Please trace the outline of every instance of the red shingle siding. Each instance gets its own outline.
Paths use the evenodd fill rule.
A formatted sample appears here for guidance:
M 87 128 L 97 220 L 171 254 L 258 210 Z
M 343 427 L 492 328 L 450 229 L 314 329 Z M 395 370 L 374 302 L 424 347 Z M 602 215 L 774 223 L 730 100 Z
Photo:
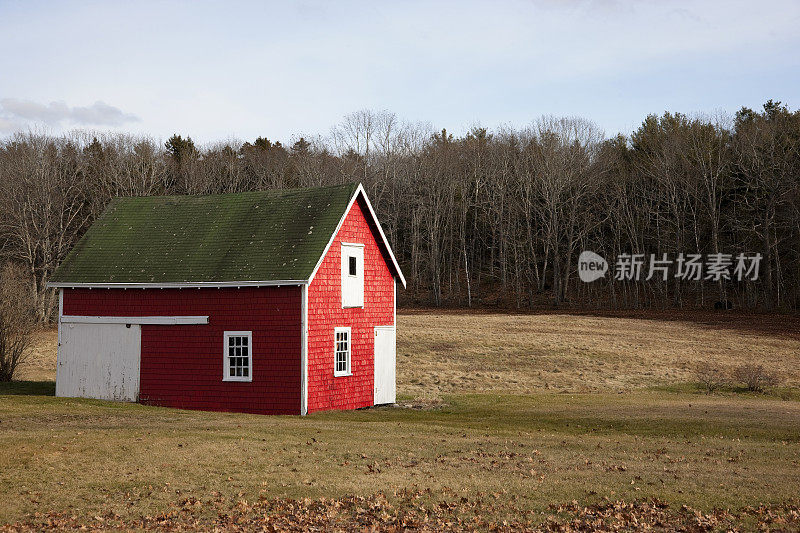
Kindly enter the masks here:
M 376 239 L 377 233 L 371 228 L 367 218 L 367 208 L 360 199 L 351 208 L 309 288 L 308 333 L 308 412 L 333 409 L 352 409 L 373 405 L 374 395 L 373 387 L 374 379 L 374 326 L 394 325 L 394 280 Z M 341 242 L 364 244 L 364 267 L 365 281 L 364 308 L 342 308 L 341 289 Z M 334 327 L 351 327 L 351 376 L 334 377 Z
M 209 325 L 142 326 L 140 399 L 142 403 L 180 408 L 270 414 L 300 414 L 300 286 L 281 287 L 205 289 L 68 289 L 64 290 L 63 311 L 65 315 L 114 316 L 209 316 Z M 223 331 L 252 331 L 253 345 L 253 382 L 223 382 Z

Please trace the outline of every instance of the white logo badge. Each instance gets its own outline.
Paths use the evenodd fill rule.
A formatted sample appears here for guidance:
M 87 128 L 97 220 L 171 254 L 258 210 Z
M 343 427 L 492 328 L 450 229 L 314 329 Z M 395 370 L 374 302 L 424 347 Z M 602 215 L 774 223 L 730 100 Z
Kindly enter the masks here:
M 578 261 L 578 271 L 580 279 L 584 282 L 592 282 L 603 277 L 608 270 L 608 263 L 603 257 L 591 251 L 583 251 L 580 255 Z

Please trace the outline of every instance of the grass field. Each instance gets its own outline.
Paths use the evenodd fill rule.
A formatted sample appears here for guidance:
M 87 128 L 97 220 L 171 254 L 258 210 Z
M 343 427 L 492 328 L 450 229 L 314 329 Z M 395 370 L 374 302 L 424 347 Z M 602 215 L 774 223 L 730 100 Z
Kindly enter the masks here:
M 799 529 L 798 492 L 800 485 L 800 341 L 796 319 L 686 317 L 686 321 L 559 315 L 479 315 L 416 313 L 399 316 L 398 369 L 399 407 L 318 414 L 301 418 L 195 412 L 53 397 L 54 333 L 40 333 L 32 360 L 22 376 L 31 381 L 0 386 L 0 521 L 9 529 L 187 527 L 306 529 L 310 527 L 345 530 L 367 525 L 444 529 L 550 527 L 694 528 L 698 530 L 764 526 Z M 761 395 L 733 389 L 707 396 L 692 384 L 694 367 L 704 361 L 727 368 L 752 360 L 761 361 L 784 380 L 780 388 Z

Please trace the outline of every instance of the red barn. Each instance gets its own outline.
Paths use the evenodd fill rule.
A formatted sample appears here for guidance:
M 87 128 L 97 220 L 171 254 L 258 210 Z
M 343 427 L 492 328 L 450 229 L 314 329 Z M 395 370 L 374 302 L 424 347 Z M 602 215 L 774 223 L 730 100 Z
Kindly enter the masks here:
M 53 276 L 50 286 L 60 289 L 59 332 L 56 396 L 126 400 L 177 408 L 274 414 L 298 414 L 331 409 L 352 409 L 395 402 L 395 338 L 396 284 L 406 282 L 362 186 L 351 184 L 341 186 L 205 196 L 116 198 L 77 244 Z

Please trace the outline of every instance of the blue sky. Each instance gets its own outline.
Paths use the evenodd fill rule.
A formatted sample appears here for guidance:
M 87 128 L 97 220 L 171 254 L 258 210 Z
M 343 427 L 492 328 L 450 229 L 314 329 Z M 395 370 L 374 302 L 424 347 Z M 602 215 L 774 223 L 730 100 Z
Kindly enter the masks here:
M 435 2 L 431 1 L 253 2 L 48 2 L 0 0 L 0 136 L 32 128 L 56 133 L 73 128 L 124 131 L 164 138 L 177 131 L 204 144 L 232 138 L 250 140 L 260 135 L 285 142 L 298 135 L 325 135 L 345 114 L 361 109 L 390 110 L 402 119 L 462 133 L 477 123 L 485 127 L 524 126 L 541 115 L 579 115 L 594 121 L 609 135 L 633 130 L 649 112 L 732 113 L 743 105 L 757 108 L 768 98 L 781 100 L 794 109 L 800 106 L 800 1 L 639 2 L 544 0 Z

